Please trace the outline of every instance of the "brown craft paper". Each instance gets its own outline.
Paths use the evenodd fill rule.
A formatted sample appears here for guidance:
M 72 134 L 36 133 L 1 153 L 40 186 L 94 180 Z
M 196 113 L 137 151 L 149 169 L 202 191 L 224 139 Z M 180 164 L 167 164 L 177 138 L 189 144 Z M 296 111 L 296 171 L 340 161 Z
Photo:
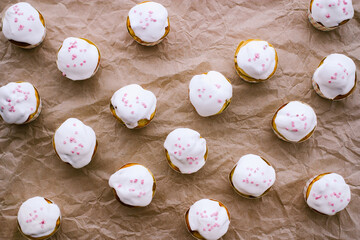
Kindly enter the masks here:
M 26 125 L 10 125 L 0 122 L 0 239 L 23 239 L 16 225 L 17 212 L 22 202 L 37 195 L 51 199 L 60 207 L 62 214 L 62 228 L 50 239 L 193 239 L 186 229 L 184 215 L 190 205 L 202 198 L 217 199 L 227 206 L 232 217 L 229 229 L 224 239 L 360 239 L 360 233 L 360 119 L 360 103 L 359 88 L 346 100 L 335 102 L 318 97 L 311 85 L 312 74 L 322 58 L 334 52 L 348 55 L 360 69 L 360 1 L 354 1 L 355 17 L 346 24 L 331 32 L 321 32 L 312 27 L 307 18 L 308 0 L 253 0 L 220 1 L 160 0 L 169 12 L 171 27 L 169 35 L 159 45 L 152 47 L 141 46 L 132 39 L 126 29 L 127 12 L 138 2 L 125 0 L 113 1 L 29 0 L 45 17 L 48 32 L 43 43 L 35 49 L 25 50 L 12 46 L 0 32 L 0 85 L 13 81 L 28 81 L 36 86 L 42 98 L 43 109 L 38 119 Z M 52 137 L 58 126 L 69 117 L 76 117 L 95 130 L 99 146 L 95 157 L 89 165 L 81 169 L 75 169 L 58 159 L 52 147 Z M 151 204 L 144 208 L 127 208 L 116 200 L 108 183 L 109 176 L 129 161 L 143 164 L 153 172 L 157 182 L 156 194 Z M 152 122 L 143 129 L 129 130 L 113 117 L 109 108 L 110 98 L 117 89 L 132 83 L 137 83 L 156 94 L 158 102 L 157 111 Z M 207 141 L 209 153 L 205 166 L 195 174 L 183 175 L 171 169 L 166 160 L 163 145 L 166 135 L 179 126 L 197 130 Z M 308 179 L 323 172 L 335 172 L 343 175 L 352 192 L 351 202 L 345 210 L 332 217 L 323 216 L 308 208 L 303 197 L 303 187 Z M 228 180 L 228 174 L 241 156 L 248 153 L 258 154 L 268 160 L 276 169 L 277 179 L 271 191 L 261 199 L 252 200 L 241 197 L 233 190 Z M 230 105 L 222 114 L 207 118 L 200 117 L 193 108 L 188 98 L 188 85 L 193 76 L 211 70 L 222 72 L 233 84 L 233 97 Z M 278 69 L 270 80 L 257 84 L 247 83 L 239 78 L 234 67 L 234 53 L 239 42 L 250 38 L 267 40 L 277 49 L 279 60 Z M 71 36 L 87 38 L 97 44 L 102 56 L 99 72 L 89 80 L 75 82 L 63 77 L 56 65 L 56 53 L 65 38 Z M 299 100 L 313 106 L 318 118 L 318 128 L 308 141 L 298 144 L 287 143 L 277 138 L 271 128 L 271 119 L 278 107 L 291 100 Z M 0 6 L 1 12 L 15 1 L 1 0 Z

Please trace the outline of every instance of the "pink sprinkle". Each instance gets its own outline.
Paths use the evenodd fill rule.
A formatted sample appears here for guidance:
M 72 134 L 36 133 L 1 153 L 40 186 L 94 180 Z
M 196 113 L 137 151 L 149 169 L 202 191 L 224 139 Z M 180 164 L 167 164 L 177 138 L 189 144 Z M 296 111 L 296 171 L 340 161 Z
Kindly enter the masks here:
M 31 32 L 33 30 L 29 28 L 29 30 L 27 31 Z
M 251 185 L 252 184 L 255 182 L 251 181 Z
M 212 98 L 212 95 L 209 95 L 209 98 Z
M 265 183 L 266 183 L 266 180 L 262 181 Z
M 190 144 L 187 144 L 188 147 L 190 147 Z
M 248 62 L 251 62 L 251 58 L 250 59 L 249 57 Z
M 198 97 L 201 98 L 201 95 L 199 93 Z
M 350 200 L 348 197 L 347 201 L 349 202 Z
M 223 101 L 219 99 L 218 98 L 218 103 L 221 103 Z
M 134 111 L 131 111 L 131 114 L 134 114 Z
M 177 151 L 175 151 L 174 154 L 177 154 Z
M 199 212 L 196 212 L 197 215 L 199 215 Z
M 72 65 L 75 67 L 76 67 L 76 64 Z
M 269 61 L 268 57 L 267 59 L 266 57 L 266 61 Z
M 334 208 L 332 211 L 333 212 L 335 212 Z
M 121 188 L 123 186 L 120 184 L 119 183 L 118 188 Z
M 334 206 L 334 203 L 332 203 L 331 206 Z
M 24 28 L 24 26 L 20 24 L 18 30 L 18 31 L 22 31 Z
M 328 83 L 331 83 L 331 81 L 328 81 Z
M 256 184 L 256 186 L 259 186 L 259 184 Z
M 141 184 L 144 184 L 144 180 L 141 180 Z
M 68 68 L 71 66 L 68 64 L 65 66 Z
M 18 22 L 18 18 L 15 18 L 14 21 L 16 24 Z
M 66 141 L 64 141 L 63 144 L 66 144 Z
M 77 155 L 80 155 L 79 151 L 78 153 L 77 151 Z
M 292 123 L 292 127 L 295 127 L 295 125 L 294 121 L 290 122 Z
M 330 14 L 329 13 L 325 15 L 326 18 L 330 18 Z
M 265 64 L 262 64 L 262 67 L 265 67 Z
M 152 14 L 154 12 L 150 10 L 149 13 L 150 14 Z
M 203 231 L 206 231 L 205 227 L 204 229 L 203 227 Z
M 83 63 L 86 63 L 86 60 L 84 60 Z M 86 51 L 86 50 L 87 49 L 83 50 Z
M 255 58 L 259 58 L 260 56 L 259 52 L 258 54 L 257 52 L 255 55 Z
M 178 140 L 180 141 L 181 139 L 179 136 Z

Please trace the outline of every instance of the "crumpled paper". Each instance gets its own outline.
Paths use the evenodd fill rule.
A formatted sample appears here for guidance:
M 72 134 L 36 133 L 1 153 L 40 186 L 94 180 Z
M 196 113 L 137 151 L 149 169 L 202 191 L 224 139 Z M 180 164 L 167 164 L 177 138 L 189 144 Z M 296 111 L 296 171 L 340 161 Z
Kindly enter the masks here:
M 359 163 L 360 141 L 358 130 L 360 126 L 359 87 L 346 101 L 334 102 L 319 97 L 311 87 L 311 76 L 322 58 L 332 53 L 343 53 L 353 59 L 359 69 L 360 1 L 354 1 L 355 18 L 335 31 L 321 32 L 313 28 L 307 19 L 308 1 L 281 0 L 275 1 L 260 0 L 254 1 L 177 1 L 164 0 L 158 1 L 168 9 L 171 26 L 170 33 L 162 43 L 153 47 L 144 47 L 133 41 L 126 29 L 127 11 L 138 2 L 132 1 L 81 1 L 29 0 L 44 16 L 47 26 L 47 35 L 41 46 L 31 50 L 25 50 L 12 46 L 0 33 L 0 84 L 4 85 L 11 81 L 29 81 L 37 87 L 43 102 L 43 109 L 39 118 L 30 124 L 19 126 L 0 123 L 0 239 L 23 239 L 16 225 L 17 212 L 22 202 L 37 195 L 49 198 L 59 205 L 62 213 L 62 227 L 51 239 L 193 239 L 185 227 L 184 213 L 196 201 L 203 198 L 217 199 L 226 205 L 231 215 L 230 227 L 224 239 L 358 239 L 360 235 L 360 167 Z M 69 117 L 76 117 L 95 130 L 99 144 L 98 151 L 90 164 L 82 169 L 75 169 L 58 159 L 52 147 L 52 137 L 57 127 Z M 156 94 L 158 101 L 157 112 L 152 122 L 145 128 L 138 130 L 125 129 L 110 113 L 109 104 L 112 94 L 121 87 L 136 82 Z M 207 140 L 209 155 L 206 165 L 197 173 L 190 175 L 179 174 L 169 167 L 165 157 L 163 143 L 168 133 L 180 126 L 195 129 Z M 109 176 L 129 161 L 145 165 L 152 171 L 157 181 L 156 193 L 151 204 L 144 208 L 126 208 L 116 200 L 108 183 Z M 323 172 L 335 172 L 343 175 L 352 190 L 352 200 L 346 209 L 333 217 L 322 216 L 308 208 L 303 198 L 303 187 L 308 179 Z M 233 99 L 226 111 L 219 115 L 207 118 L 200 117 L 192 107 L 187 95 L 189 81 L 193 75 L 215 70 L 224 74 L 233 83 Z M 249 200 L 237 195 L 228 182 L 228 174 L 241 156 L 248 153 L 260 154 L 276 168 L 277 179 L 271 191 L 261 199 Z M 233 56 L 238 43 L 249 38 L 257 38 L 269 41 L 277 49 L 279 60 L 277 72 L 269 81 L 257 84 L 246 83 L 238 77 L 234 67 Z M 64 39 L 69 36 L 84 37 L 98 45 L 102 56 L 100 70 L 90 80 L 74 82 L 62 76 L 55 63 L 57 51 Z M 318 117 L 318 126 L 310 140 L 299 144 L 287 143 L 277 138 L 271 128 L 271 118 L 278 107 L 289 100 L 300 100 L 312 105 Z M 0 7 L 2 11 L 15 1 L 1 1 Z

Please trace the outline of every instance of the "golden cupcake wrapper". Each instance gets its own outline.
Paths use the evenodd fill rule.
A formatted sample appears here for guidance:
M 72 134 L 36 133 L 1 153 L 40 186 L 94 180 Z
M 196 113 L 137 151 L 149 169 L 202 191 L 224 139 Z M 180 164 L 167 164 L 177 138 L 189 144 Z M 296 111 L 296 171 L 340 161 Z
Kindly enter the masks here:
M 151 114 L 150 119 L 142 119 L 138 120 L 138 126 L 137 126 L 133 129 L 138 129 L 142 128 L 146 126 L 151 122 L 155 115 L 157 109 L 155 108 L 154 112 Z M 127 127 L 123 120 L 119 117 L 117 115 L 114 107 L 110 101 L 110 110 L 114 117 L 119 121 L 126 127 Z
M 351 19 L 347 19 L 343 21 L 336 26 L 332 27 L 326 27 L 321 23 L 316 21 L 312 16 L 312 8 L 313 0 L 311 0 L 310 3 L 310 5 L 308 9 L 308 18 L 311 24 L 317 29 L 323 31 L 331 31 L 338 28 L 340 26 L 348 22 Z
M 243 193 L 238 190 L 234 185 L 232 180 L 235 169 L 237 167 L 237 163 L 236 163 L 229 174 L 229 180 L 231 185 L 237 194 L 238 194 L 243 197 L 250 199 L 255 199 L 260 198 L 267 194 L 269 192 L 273 185 L 269 187 L 266 191 L 259 196 L 258 197 L 246 194 Z M 261 159 L 270 166 L 272 166 L 267 160 L 260 156 Z
M 187 229 L 192 236 L 197 239 L 203 240 L 207 240 L 197 231 L 195 231 L 191 230 L 191 229 L 188 218 L 190 208 L 186 211 L 185 216 L 185 222 Z M 217 200 L 213 199 L 208 199 L 210 200 L 218 202 L 220 206 L 221 207 L 225 208 L 226 211 L 230 222 L 231 219 L 230 214 L 227 208 L 224 204 Z
M 167 161 L 170 167 L 177 172 L 180 173 L 185 174 L 183 173 L 182 173 L 178 167 L 173 164 L 170 158 L 170 154 L 169 156 L 167 149 L 165 149 L 165 153 Z M 204 155 L 204 159 L 205 163 L 207 161 L 208 153 L 208 148 L 206 145 L 206 151 Z M 200 138 L 202 138 L 201 136 Z
M 57 220 L 55 228 L 53 232 L 48 235 L 40 237 L 33 237 L 22 232 L 21 228 L 18 221 L 17 220 L 17 225 L 20 232 L 25 238 L 32 240 L 44 240 L 51 237 L 53 235 L 59 230 L 61 223 L 61 212 L 60 215 L 58 219 Z M 43 198 L 50 204 L 54 204 L 53 201 L 50 200 L 46 198 Z
M 141 164 L 135 163 L 127 163 L 119 169 L 119 170 L 136 165 L 139 165 L 145 167 L 152 176 L 153 180 L 152 197 L 153 198 L 155 194 L 156 188 L 156 180 L 153 174 L 148 168 Z M 127 204 L 121 201 L 121 200 L 117 194 L 115 189 L 113 188 L 112 187 L 113 194 L 114 194 L 116 199 L 123 205 L 130 208 L 138 208 L 147 207 L 145 206 L 136 206 Z
M 316 128 L 316 125 L 313 129 L 313 130 L 304 137 L 298 141 L 293 141 L 289 140 L 282 135 L 277 129 L 277 127 L 275 123 L 275 120 L 278 112 L 290 102 L 287 102 L 278 109 L 275 113 L 272 119 L 271 125 L 274 132 L 281 140 L 292 143 L 298 143 L 303 142 L 307 140 L 311 137 L 314 132 Z M 300 102 L 309 106 L 309 105 L 305 103 L 300 101 Z
M 348 97 L 349 96 L 355 91 L 357 83 L 357 73 L 355 72 L 354 86 L 353 87 L 349 92 L 343 95 L 339 95 L 332 99 L 325 96 L 321 91 L 319 86 L 312 77 L 312 85 L 316 93 L 320 96 L 326 99 L 333 100 L 333 101 L 337 101 L 342 100 Z M 326 58 L 327 57 L 324 57 L 319 64 L 317 68 L 319 68 L 323 63 Z
M 165 32 L 164 34 L 158 41 L 154 42 L 146 42 L 142 40 L 138 37 L 135 34 L 131 26 L 130 21 L 128 16 L 127 19 L 126 23 L 127 29 L 132 38 L 137 42 L 142 45 L 147 46 L 154 46 L 158 44 L 167 36 L 170 31 L 170 24 L 169 17 L 167 18 L 168 24 L 169 25 L 165 28 Z M 143 2 L 137 4 L 140 4 L 145 3 L 151 1 L 145 1 Z
M 271 47 L 274 49 L 275 53 L 275 66 L 273 72 L 265 79 L 256 79 L 247 74 L 244 70 L 240 68 L 237 62 L 237 58 L 238 52 L 239 52 L 241 47 L 245 46 L 247 44 L 252 41 L 263 41 L 265 40 L 257 39 L 249 39 L 245 41 L 241 41 L 237 47 L 236 51 L 234 56 L 235 68 L 239 76 L 244 80 L 251 83 L 256 83 L 263 82 L 271 78 L 275 73 L 277 69 L 278 61 L 278 57 L 276 49 L 273 46 L 273 45 L 266 41 L 269 45 L 269 47 Z

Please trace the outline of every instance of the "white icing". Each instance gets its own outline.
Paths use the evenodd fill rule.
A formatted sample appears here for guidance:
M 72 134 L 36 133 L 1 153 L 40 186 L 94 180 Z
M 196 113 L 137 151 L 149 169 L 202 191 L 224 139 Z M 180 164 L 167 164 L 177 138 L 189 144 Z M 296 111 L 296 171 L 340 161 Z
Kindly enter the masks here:
M 332 54 L 327 56 L 322 65 L 318 68 L 316 70 L 313 76 L 313 80 L 317 83 L 321 92 L 326 98 L 333 99 L 337 96 L 346 94 L 354 87 L 355 83 L 355 78 L 356 68 L 355 64 L 352 59 L 342 54 Z
M 261 157 L 253 154 L 248 154 L 241 157 L 237 163 L 235 169 L 233 173 L 232 182 L 234 186 L 240 193 L 251 196 L 258 197 L 261 195 L 269 188 L 273 185 L 276 179 L 275 171 L 273 167 L 268 165 Z
M 354 16 L 354 10 L 352 4 L 352 0 L 314 0 L 312 4 L 311 15 L 315 21 L 319 22 L 326 27 L 331 27 L 338 26 L 341 22 L 345 20 L 350 19 Z
M 261 80 L 264 80 L 268 78 L 274 70 L 276 65 L 275 53 L 275 49 L 269 45 L 269 43 L 265 41 L 260 41 L 254 40 L 249 42 L 244 46 L 241 47 L 237 55 L 237 63 L 240 68 L 248 75 L 253 78 Z
M 188 128 L 178 128 L 169 133 L 164 143 L 164 146 L 170 156 L 170 160 L 172 164 L 179 168 L 181 173 L 190 174 L 196 172 L 204 166 L 205 162 L 205 154 L 207 149 L 206 142 L 205 138 L 200 138 L 200 134 L 198 132 Z
M 72 80 L 84 80 L 89 78 L 94 75 L 97 69 L 98 64 L 99 60 L 99 53 L 97 47 L 82 39 L 73 37 L 69 37 L 64 40 L 60 50 L 59 51 L 57 57 L 57 64 L 58 68 L 63 74 L 63 75 Z
M 313 109 L 308 105 L 298 101 L 291 101 L 278 111 L 275 120 L 276 127 L 279 133 L 289 141 L 296 142 L 300 141 L 302 139 L 306 136 L 316 127 L 317 123 L 317 118 L 315 113 Z
M 11 124 L 22 124 L 26 122 L 30 115 L 36 111 L 37 103 L 34 86 L 28 82 L 24 82 L 18 83 L 12 82 L 0 88 L 0 114 L 4 121 Z M 40 107 L 39 105 L 38 114 L 40 111 Z
M 190 100 L 192 104 L 195 108 L 199 115 L 204 117 L 211 116 L 217 114 L 221 110 L 227 100 L 228 102 L 232 97 L 232 86 L 229 82 L 221 73 L 215 71 L 211 71 L 206 74 L 196 75 L 191 79 L 189 86 L 189 94 Z
M 189 209 L 188 218 L 189 226 L 192 231 L 198 231 L 205 239 L 209 240 L 213 240 L 221 238 L 227 232 L 230 222 L 230 220 L 225 207 L 220 206 L 218 201 L 207 199 L 201 199 L 193 204 Z
M 96 144 L 96 137 L 95 133 L 92 128 L 86 125 L 78 119 L 74 118 L 68 118 L 56 131 L 54 137 L 54 142 L 57 154 L 58 154 L 62 161 L 69 163 L 75 168 L 81 168 L 87 165 L 91 160 L 94 153 L 95 148 Z
M 54 203 L 50 204 L 42 197 L 37 196 L 29 199 L 24 202 L 20 207 L 17 218 L 20 227 L 22 232 L 26 235 L 36 238 L 38 238 L 49 235 L 55 230 L 57 221 L 60 216 L 60 210 L 58 206 Z
M 109 182 L 109 186 L 115 189 L 118 196 L 122 202 L 128 205 L 135 206 L 139 206 L 143 207 L 149 205 L 152 200 L 153 194 L 153 190 L 154 180 L 152 175 L 149 170 L 145 167 L 141 165 L 137 164 L 132 166 L 126 167 L 121 169 L 116 172 L 110 177 Z
M 341 175 L 334 173 L 333 173 L 322 176 L 320 179 L 313 183 L 307 199 L 307 204 L 312 208 L 324 214 L 333 215 L 342 210 L 347 206 L 351 198 L 351 194 L 350 189 Z
M 46 33 L 45 28 L 40 20 L 40 16 L 37 10 L 28 3 L 24 2 L 20 2 L 13 5 L 7 9 L 3 18 L 3 24 L 2 29 L 3 33 L 7 39 L 30 44 L 31 45 L 36 45 L 40 43 L 44 38 Z
M 115 92 L 111 99 L 111 103 L 115 110 L 116 114 L 124 123 L 128 128 L 132 129 L 138 126 L 138 121 L 144 119 L 150 120 L 151 116 L 156 110 L 156 96 L 150 91 L 144 89 L 140 86 L 136 84 L 131 84 L 121 88 Z
M 165 7 L 158 3 L 154 2 L 147 2 L 138 4 L 131 9 L 128 14 L 131 27 L 137 37 L 139 37 L 142 41 L 147 42 L 155 42 L 159 40 L 163 37 L 165 33 L 165 29 L 168 25 L 168 13 Z

